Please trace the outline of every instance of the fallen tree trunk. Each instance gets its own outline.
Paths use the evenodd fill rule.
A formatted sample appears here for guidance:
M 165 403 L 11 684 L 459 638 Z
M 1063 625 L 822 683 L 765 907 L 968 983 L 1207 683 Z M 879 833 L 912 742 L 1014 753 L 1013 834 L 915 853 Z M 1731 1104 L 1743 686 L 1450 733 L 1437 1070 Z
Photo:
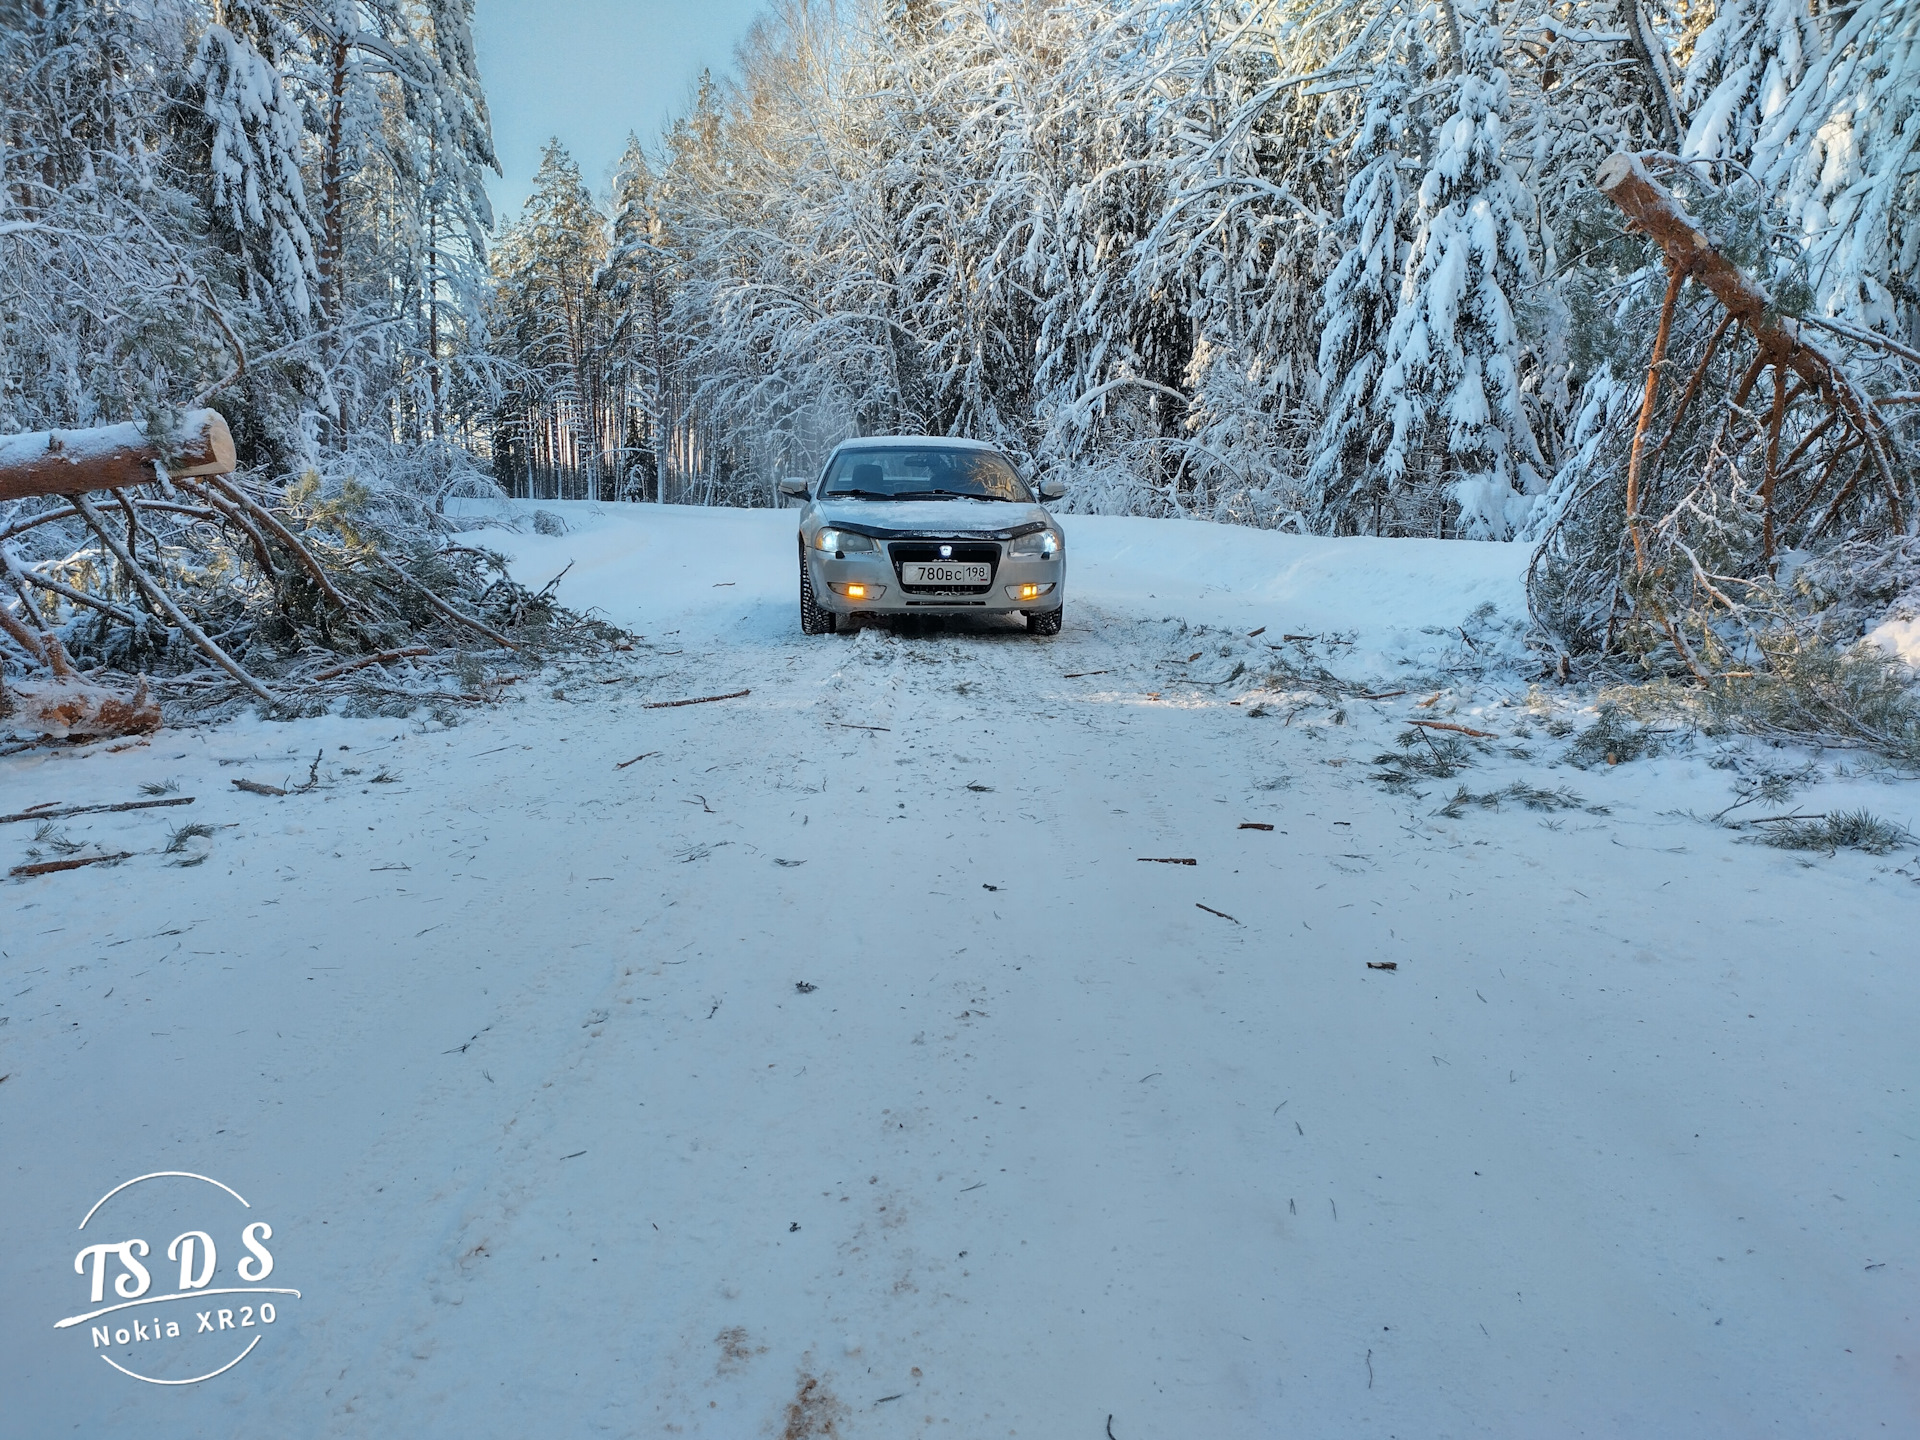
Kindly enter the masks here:
M 1675 198 L 1653 179 L 1638 156 L 1618 151 L 1601 164 L 1594 176 L 1595 187 L 1643 231 L 1661 245 L 1670 269 L 1676 268 L 1708 288 L 1739 322 L 1747 324 L 1764 346 L 1784 349 L 1793 344 L 1792 321 L 1765 317 L 1771 302 L 1766 292 L 1720 251 Z
M 58 738 L 73 736 L 98 737 L 149 733 L 161 727 L 161 708 L 143 676 L 131 695 L 72 677 L 32 682 L 13 681 L 11 714 L 4 707 L 5 701 L 0 699 L 0 715 L 9 729 L 40 732 Z
M 164 447 L 150 440 L 143 427 L 134 421 L 96 429 L 32 432 L 0 437 L 0 502 L 40 496 L 84 494 L 91 491 L 153 483 L 159 464 L 169 477 L 223 475 L 236 469 L 235 445 L 226 422 L 218 412 L 204 409 L 185 413 L 178 434 Z
M 1702 284 L 1757 343 L 1760 356 L 1752 375 L 1763 365 L 1776 367 L 1775 395 L 1784 397 L 1786 387 L 1778 372 L 1790 369 L 1841 421 L 1879 486 L 1894 530 L 1905 529 L 1909 498 L 1899 476 L 1887 428 L 1873 402 L 1803 330 L 1799 321 L 1773 310 L 1771 297 L 1714 244 L 1680 202 L 1653 179 L 1639 156 L 1618 151 L 1601 164 L 1594 175 L 1594 186 L 1641 230 L 1661 246 L 1671 280 L 1667 310 L 1669 315 L 1683 279 Z M 1657 391 L 1662 346 L 1657 343 L 1635 448 L 1629 490 L 1637 476 L 1639 457 Z M 1766 474 L 1768 557 L 1773 553 L 1772 463 Z M 1629 527 L 1637 527 L 1638 517 L 1630 500 Z M 1777 406 L 1772 427 L 1777 436 L 1781 417 Z M 1744 403 L 1751 381 L 1740 390 L 1739 403 Z

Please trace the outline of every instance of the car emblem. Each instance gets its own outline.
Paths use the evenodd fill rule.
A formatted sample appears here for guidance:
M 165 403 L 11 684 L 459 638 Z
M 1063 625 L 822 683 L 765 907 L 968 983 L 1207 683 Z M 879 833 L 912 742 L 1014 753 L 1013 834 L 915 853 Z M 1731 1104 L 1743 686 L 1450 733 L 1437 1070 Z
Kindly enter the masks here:
M 942 559 L 951 559 L 953 552 L 953 547 L 950 545 L 940 545 L 939 552 Z

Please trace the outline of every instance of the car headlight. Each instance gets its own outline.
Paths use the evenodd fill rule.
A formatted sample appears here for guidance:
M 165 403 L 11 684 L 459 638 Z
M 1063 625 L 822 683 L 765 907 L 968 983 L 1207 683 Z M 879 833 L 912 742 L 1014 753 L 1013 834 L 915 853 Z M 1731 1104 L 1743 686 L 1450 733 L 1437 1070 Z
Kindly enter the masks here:
M 877 548 L 873 538 L 839 529 L 829 527 L 819 530 L 813 543 L 815 548 L 823 551 L 844 553 L 873 551 Z
M 1049 529 L 1022 536 L 1012 541 L 1007 552 L 1011 556 L 1028 556 L 1052 559 L 1060 552 L 1060 537 L 1059 533 Z

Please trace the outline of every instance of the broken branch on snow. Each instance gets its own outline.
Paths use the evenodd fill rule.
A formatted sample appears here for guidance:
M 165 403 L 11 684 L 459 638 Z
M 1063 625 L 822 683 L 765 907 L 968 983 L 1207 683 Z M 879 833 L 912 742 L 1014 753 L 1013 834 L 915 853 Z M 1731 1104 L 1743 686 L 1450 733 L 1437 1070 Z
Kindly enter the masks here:
M 8 872 L 10 877 L 25 878 L 72 870 L 96 864 L 117 862 L 131 857 L 132 851 L 119 853 L 19 865 L 12 868 Z
M 747 697 L 751 692 L 747 688 L 740 691 L 724 694 L 671 701 L 646 703 L 642 708 L 677 708 Z
M 1496 733 L 1484 731 L 1452 723 L 1418 719 L 1409 719 L 1403 723 L 1425 729 L 1434 729 L 1464 734 L 1474 738 L 1491 739 L 1499 738 Z
M 37 821 L 100 813 L 117 813 L 157 808 L 167 808 L 193 804 L 196 797 L 179 797 L 166 799 L 108 804 L 77 806 L 55 809 L 37 807 L 28 811 L 0 816 L 0 825 L 31 820 Z

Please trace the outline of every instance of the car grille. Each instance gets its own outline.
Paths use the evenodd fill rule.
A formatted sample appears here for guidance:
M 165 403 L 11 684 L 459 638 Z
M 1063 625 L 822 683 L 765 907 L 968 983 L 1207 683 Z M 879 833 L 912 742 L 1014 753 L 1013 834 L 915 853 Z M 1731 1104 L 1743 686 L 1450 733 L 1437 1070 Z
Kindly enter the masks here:
M 1000 546 L 993 543 L 917 541 L 888 543 L 888 552 L 903 590 L 908 595 L 966 596 L 983 595 L 990 592 L 1000 556 Z M 935 561 L 943 559 L 965 563 L 987 563 L 990 567 L 989 584 L 977 586 L 933 586 L 907 585 L 902 577 L 902 564 L 909 561 Z M 951 555 L 941 555 L 942 545 L 951 546 Z

